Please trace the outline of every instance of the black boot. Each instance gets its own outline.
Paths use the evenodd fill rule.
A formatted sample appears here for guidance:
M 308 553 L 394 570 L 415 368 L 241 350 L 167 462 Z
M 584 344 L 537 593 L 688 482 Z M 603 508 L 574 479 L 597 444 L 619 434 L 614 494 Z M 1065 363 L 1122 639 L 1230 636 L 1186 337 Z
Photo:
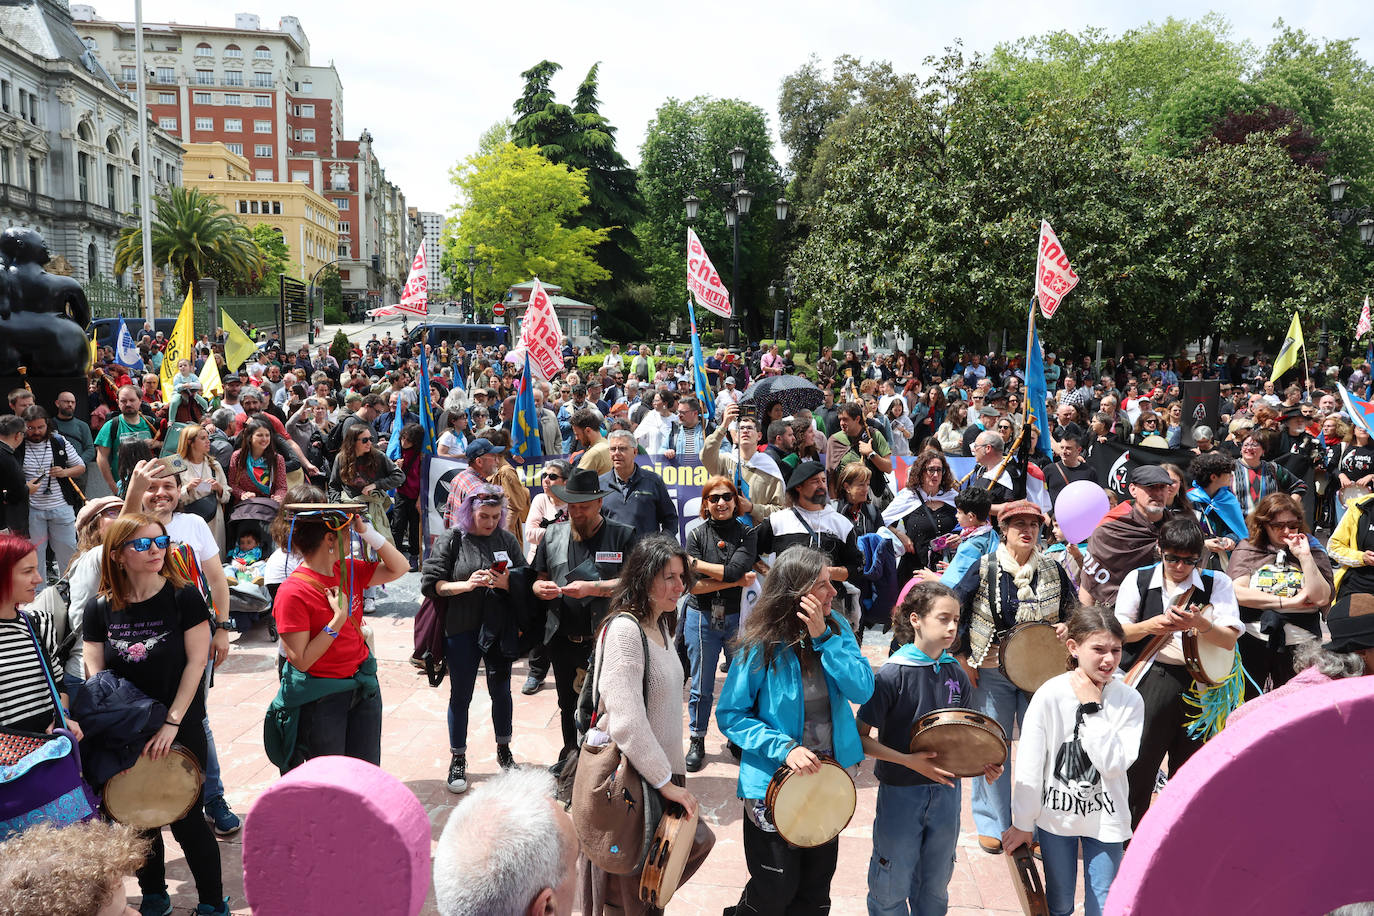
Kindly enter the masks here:
M 704 762 L 705 751 L 703 737 L 691 737 L 689 740 L 689 747 L 686 757 L 686 768 L 687 772 L 696 772 L 702 769 Z

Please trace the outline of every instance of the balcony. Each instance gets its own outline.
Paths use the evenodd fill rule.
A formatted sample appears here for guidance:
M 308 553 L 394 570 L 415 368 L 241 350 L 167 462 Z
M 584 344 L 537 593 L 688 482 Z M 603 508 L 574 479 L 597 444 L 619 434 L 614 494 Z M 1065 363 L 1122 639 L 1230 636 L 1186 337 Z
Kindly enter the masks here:
M 28 211 L 37 215 L 54 219 L 87 221 L 99 227 L 118 230 L 134 224 L 134 217 L 100 205 L 88 202 L 59 200 L 15 185 L 0 183 L 0 205 Z

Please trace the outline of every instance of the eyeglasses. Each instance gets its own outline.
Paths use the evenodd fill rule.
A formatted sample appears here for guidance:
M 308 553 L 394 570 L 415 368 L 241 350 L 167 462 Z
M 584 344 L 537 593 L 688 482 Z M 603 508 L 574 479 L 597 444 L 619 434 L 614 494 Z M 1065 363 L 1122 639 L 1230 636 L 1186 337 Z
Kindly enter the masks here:
M 733 501 L 734 497 L 732 493 L 717 493 L 711 494 L 706 498 L 711 504 Z
M 159 549 L 166 549 L 171 541 L 169 535 L 159 535 L 161 536 L 135 538 L 125 542 L 120 547 L 131 547 L 137 552 L 147 552 L 151 547 L 155 546 Z
M 115 505 L 107 508 L 99 513 L 99 517 L 106 518 L 116 518 L 122 513 L 122 506 Z
M 1166 553 L 1162 556 L 1164 562 L 1172 564 L 1186 565 L 1195 567 L 1201 564 L 1201 558 L 1197 556 L 1185 557 Z
M 547 473 L 542 475 L 541 480 L 546 481 L 559 481 L 564 479 L 562 476 L 555 473 Z
M 931 465 L 922 469 L 924 474 L 943 474 L 943 467 L 940 465 Z
M 1284 530 L 1301 530 L 1302 525 L 1300 521 L 1296 520 L 1273 520 L 1265 524 L 1267 527 Z

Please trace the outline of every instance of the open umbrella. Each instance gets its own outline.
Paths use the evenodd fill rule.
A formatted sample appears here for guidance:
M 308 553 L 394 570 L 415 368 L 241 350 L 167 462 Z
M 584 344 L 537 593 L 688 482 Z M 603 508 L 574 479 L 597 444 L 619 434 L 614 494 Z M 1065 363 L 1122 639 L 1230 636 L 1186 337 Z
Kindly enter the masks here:
M 797 375 L 782 375 L 763 378 L 751 384 L 740 401 L 742 407 L 753 407 L 762 422 L 774 403 L 782 403 L 785 417 L 803 409 L 814 410 L 824 402 L 824 395 L 816 385 L 805 378 Z

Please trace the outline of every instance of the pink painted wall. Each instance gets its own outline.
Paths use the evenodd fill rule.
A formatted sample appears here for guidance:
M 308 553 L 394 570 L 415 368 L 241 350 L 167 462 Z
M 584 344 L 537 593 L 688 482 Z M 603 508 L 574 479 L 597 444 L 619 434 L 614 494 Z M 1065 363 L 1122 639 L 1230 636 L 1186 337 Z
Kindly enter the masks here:
M 418 914 L 423 906 L 431 878 L 431 827 L 422 803 L 398 779 L 368 763 L 342 756 L 316 758 L 293 770 L 260 796 L 247 815 L 243 833 L 244 890 L 254 916 L 337 916 L 341 914 Z
M 1367 762 L 1374 758 L 1374 677 L 1366 676 L 1311 687 L 1274 701 L 1226 729 L 1202 749 L 1177 774 L 1146 815 L 1128 849 L 1106 905 L 1106 916 L 1226 916 L 1301 916 L 1323 914 L 1348 903 L 1374 900 L 1374 869 L 1370 869 L 1369 824 L 1374 808 L 1374 780 L 1367 778 Z

